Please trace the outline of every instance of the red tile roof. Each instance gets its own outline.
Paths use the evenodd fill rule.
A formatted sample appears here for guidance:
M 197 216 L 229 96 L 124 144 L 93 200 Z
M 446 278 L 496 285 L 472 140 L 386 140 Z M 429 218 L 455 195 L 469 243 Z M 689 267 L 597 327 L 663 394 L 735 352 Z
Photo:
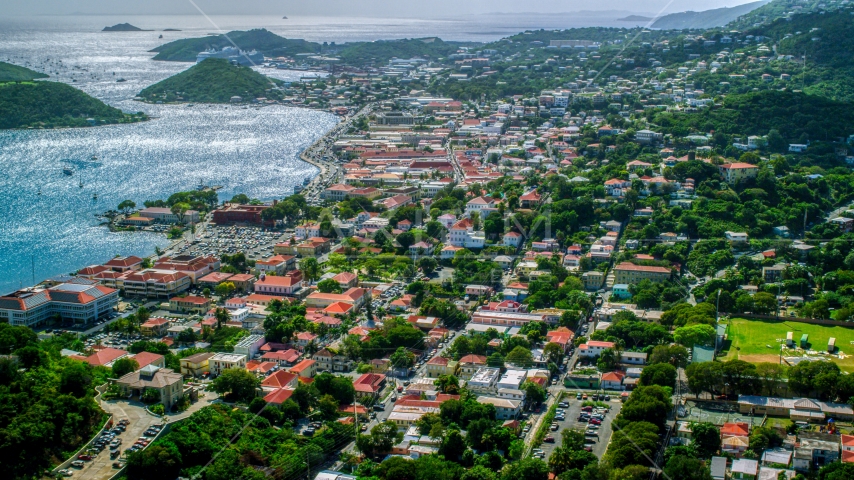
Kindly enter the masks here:
M 280 405 L 286 401 L 290 398 L 294 391 L 293 389 L 288 389 L 282 388 L 267 394 L 264 398 L 265 402 L 273 404 Z

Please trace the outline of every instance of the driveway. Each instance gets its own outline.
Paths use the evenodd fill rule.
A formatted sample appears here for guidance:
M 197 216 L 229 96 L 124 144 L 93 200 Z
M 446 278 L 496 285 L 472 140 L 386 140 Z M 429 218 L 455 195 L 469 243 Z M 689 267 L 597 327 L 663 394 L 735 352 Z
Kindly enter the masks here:
M 121 450 L 128 448 L 152 425 L 159 423 L 163 424 L 178 421 L 188 417 L 200 409 L 218 402 L 218 395 L 212 392 L 200 392 L 200 398 L 185 411 L 173 416 L 168 416 L 164 419 L 151 415 L 144 409 L 144 405 L 138 401 L 118 400 L 101 401 L 101 406 L 103 410 L 113 415 L 114 423 L 127 418 L 130 422 L 125 432 L 118 436 L 122 441 Z M 118 471 L 111 467 L 115 460 L 110 459 L 109 449 L 105 449 L 91 461 L 86 463 L 83 469 L 79 470 L 72 468 L 75 473 L 73 478 L 82 478 L 98 480 L 107 480 Z

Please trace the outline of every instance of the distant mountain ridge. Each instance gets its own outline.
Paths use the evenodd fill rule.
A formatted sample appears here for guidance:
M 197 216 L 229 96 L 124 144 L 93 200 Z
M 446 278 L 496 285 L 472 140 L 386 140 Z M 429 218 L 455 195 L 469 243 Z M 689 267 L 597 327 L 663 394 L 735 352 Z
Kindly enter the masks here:
M 761 1 L 753 2 L 731 8 L 727 7 L 697 12 L 691 11 L 669 14 L 661 17 L 651 25 L 652 28 L 661 29 L 704 29 L 724 26 L 744 15 L 765 5 L 772 0 L 763 0 Z
M 654 18 L 637 15 L 629 15 L 629 16 L 617 19 L 617 21 L 636 22 L 650 21 Z
M 150 51 L 158 53 L 153 60 L 189 62 L 194 62 L 200 52 L 213 48 L 219 50 L 227 46 L 236 46 L 243 50 L 256 50 L 262 53 L 267 57 L 293 56 L 299 53 L 316 53 L 321 49 L 319 44 L 299 39 L 286 39 L 264 29 L 254 29 L 247 31 L 232 31 L 225 35 L 212 35 L 201 37 L 181 39 L 158 46 Z

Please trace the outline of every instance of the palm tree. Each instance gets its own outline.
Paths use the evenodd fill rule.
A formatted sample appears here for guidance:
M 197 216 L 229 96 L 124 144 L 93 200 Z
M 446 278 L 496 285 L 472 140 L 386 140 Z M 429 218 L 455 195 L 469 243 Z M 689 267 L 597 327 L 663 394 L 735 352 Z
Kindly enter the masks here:
M 215 312 L 215 316 L 217 328 L 221 328 L 223 324 L 227 323 L 231 318 L 230 312 L 226 309 L 222 308 L 217 308 Z

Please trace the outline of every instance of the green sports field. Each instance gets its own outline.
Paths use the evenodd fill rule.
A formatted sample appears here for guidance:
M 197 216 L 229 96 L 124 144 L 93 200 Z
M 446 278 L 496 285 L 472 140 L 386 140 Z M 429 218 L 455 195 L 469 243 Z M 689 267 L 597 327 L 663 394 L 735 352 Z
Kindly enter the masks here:
M 836 338 L 837 355 L 827 355 L 823 357 L 835 362 L 845 371 L 854 372 L 854 328 L 808 324 L 784 320 L 752 320 L 740 318 L 729 319 L 728 336 L 724 360 L 739 359 L 753 363 L 768 362 L 775 363 L 779 361 L 780 345 L 785 343 L 787 332 L 794 332 L 793 338 L 797 347 L 803 334 L 809 334 L 810 349 L 820 352 L 826 352 L 828 339 L 832 337 Z M 784 356 L 800 356 L 794 351 L 784 351 Z

